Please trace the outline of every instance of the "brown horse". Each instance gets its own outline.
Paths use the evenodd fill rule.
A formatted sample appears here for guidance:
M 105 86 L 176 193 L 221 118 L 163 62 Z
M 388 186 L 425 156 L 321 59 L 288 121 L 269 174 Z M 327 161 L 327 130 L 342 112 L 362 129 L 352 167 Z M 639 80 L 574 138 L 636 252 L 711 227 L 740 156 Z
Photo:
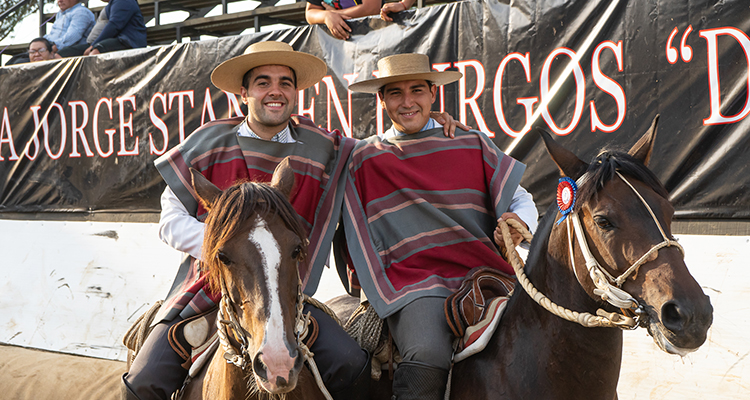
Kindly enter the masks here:
M 574 213 L 578 215 L 584 238 L 575 238 L 573 224 L 557 223 L 562 217 L 554 203 L 546 213 L 531 244 L 525 273 L 538 290 L 559 305 L 577 312 L 594 314 L 599 308 L 610 314 L 619 310 L 603 301 L 597 286 L 593 282 L 580 243 L 585 242 L 593 263 L 603 265 L 600 277 L 611 276 L 612 292 L 628 295 L 622 302 L 629 304 L 634 312 L 623 318 L 645 326 L 660 348 L 669 353 L 684 355 L 704 344 L 712 319 L 712 307 L 708 298 L 687 270 L 681 248 L 671 237 L 670 225 L 674 209 L 667 199 L 668 193 L 653 173 L 647 168 L 656 133 L 657 117 L 648 132 L 627 152 L 602 151 L 591 164 L 587 164 L 555 142 L 547 133 L 541 132 L 548 151 L 562 174 L 580 182 Z M 616 399 L 623 344 L 622 331 L 614 327 L 586 327 L 554 315 L 536 302 L 517 284 L 497 330 L 483 351 L 455 364 L 452 372 L 451 399 Z M 390 398 L 389 382 L 380 382 L 372 396 L 379 399 Z M 355 298 L 337 298 L 334 306 L 342 310 L 350 303 L 358 303 Z
M 237 399 L 260 398 L 314 399 L 323 398 L 309 370 L 303 367 L 303 356 L 298 339 L 301 315 L 301 293 L 297 263 L 306 256 L 306 235 L 296 213 L 287 200 L 294 184 L 294 174 L 286 158 L 275 170 L 271 185 L 249 182 L 236 185 L 223 192 L 193 169 L 193 185 L 201 201 L 209 211 L 205 227 L 203 268 L 208 276 L 210 286 L 223 294 L 219 319 L 227 321 L 228 328 L 223 330 L 222 344 L 206 367 L 191 381 L 182 394 L 182 399 Z
M 609 276 L 620 277 L 621 289 L 633 297 L 639 324 L 646 327 L 657 344 L 667 352 L 683 355 L 698 348 L 705 341 L 712 318 L 712 307 L 708 298 L 687 270 L 680 247 L 671 238 L 670 223 L 674 210 L 667 198 L 667 192 L 652 172 L 646 168 L 653 148 L 657 119 L 649 130 L 627 153 L 608 151 L 600 153 L 591 164 L 586 164 L 542 132 L 546 147 L 562 174 L 580 182 L 577 201 L 572 213 L 578 213 L 587 246 Z M 563 319 L 545 310 L 517 285 L 496 332 L 484 351 L 454 365 L 451 399 L 616 399 L 622 352 L 622 330 L 615 328 L 589 328 Z M 553 203 L 540 224 L 527 258 L 526 274 L 537 289 L 558 304 L 572 310 L 593 313 L 600 308 L 610 312 L 618 311 L 596 294 L 579 242 L 573 236 L 574 231 L 567 222 L 557 223 L 562 217 Z

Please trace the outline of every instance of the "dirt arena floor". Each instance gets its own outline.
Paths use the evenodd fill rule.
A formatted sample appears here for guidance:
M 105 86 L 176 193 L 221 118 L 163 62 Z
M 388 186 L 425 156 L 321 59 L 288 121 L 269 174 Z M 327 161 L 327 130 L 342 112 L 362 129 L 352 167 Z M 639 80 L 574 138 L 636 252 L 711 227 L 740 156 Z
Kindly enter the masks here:
M 43 400 L 47 399 L 64 400 L 81 400 L 85 399 L 108 400 L 120 400 L 120 378 L 126 370 L 126 362 L 116 361 L 44 351 L 16 346 L 0 344 L 0 398 L 6 400 Z

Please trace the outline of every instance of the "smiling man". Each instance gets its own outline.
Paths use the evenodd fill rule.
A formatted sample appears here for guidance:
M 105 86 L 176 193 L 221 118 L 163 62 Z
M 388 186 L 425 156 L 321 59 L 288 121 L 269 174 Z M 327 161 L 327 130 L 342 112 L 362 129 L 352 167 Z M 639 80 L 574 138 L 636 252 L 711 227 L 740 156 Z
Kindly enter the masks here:
M 456 130 L 454 139 L 444 138 L 440 123 L 430 117 L 430 109 L 436 98 L 437 87 L 461 79 L 461 72 L 432 70 L 428 57 L 420 54 L 402 54 L 383 58 L 378 63 L 379 77 L 349 85 L 352 91 L 376 94 L 394 125 L 382 135 L 359 142 L 352 154 L 346 188 L 343 221 L 347 247 L 354 270 L 348 273 L 356 276 L 368 300 L 380 317 L 387 320 L 389 330 L 403 358 L 394 375 L 393 390 L 395 399 L 443 400 L 451 363 L 453 338 L 443 311 L 444 299 L 457 289 L 468 272 L 475 267 L 491 267 L 513 276 L 513 268 L 500 256 L 498 244 L 493 243 L 498 218 L 520 220 L 533 231 L 537 224 L 537 211 L 530 194 L 519 185 L 525 166 L 499 150 L 483 132 Z M 516 245 L 522 238 L 515 231 Z
M 315 291 L 330 248 L 335 226 L 329 226 L 328 221 L 338 221 L 342 201 L 335 188 L 355 141 L 336 132 L 331 133 L 317 127 L 312 121 L 292 114 L 297 105 L 298 91 L 314 85 L 327 73 L 327 67 L 321 58 L 295 51 L 286 43 L 269 41 L 256 43 L 248 47 L 244 54 L 224 62 L 214 69 L 211 80 L 219 89 L 239 95 L 248 108 L 248 116 L 209 122 L 188 136 L 185 141 L 157 160 L 155 164 L 167 184 L 161 200 L 160 237 L 164 242 L 187 255 L 168 297 L 156 318 L 159 322 L 147 339 L 129 371 L 123 378 L 123 399 L 166 399 L 181 386 L 191 362 L 177 351 L 169 329 L 177 323 L 211 309 L 217 304 L 222 294 L 209 291 L 200 269 L 206 210 L 199 203 L 190 184 L 190 167 L 195 168 L 222 190 L 241 180 L 268 182 L 278 162 L 290 155 L 296 183 L 290 201 L 306 227 L 309 240 L 309 256 L 298 264 L 304 292 L 311 296 Z M 304 312 L 312 312 L 320 333 L 311 348 L 325 384 L 335 399 L 356 399 L 365 394 L 369 376 L 369 356 L 330 316 L 306 303 Z
M 209 291 L 200 269 L 206 212 L 190 186 L 190 168 L 195 168 L 222 190 L 241 180 L 269 182 L 276 165 L 289 155 L 295 175 L 295 187 L 289 200 L 306 228 L 309 240 L 308 257 L 298 265 L 304 293 L 311 295 L 315 292 L 328 256 L 343 201 L 343 180 L 345 167 L 356 140 L 344 137 L 338 130 L 330 132 L 318 127 L 309 119 L 291 114 L 296 110 L 299 91 L 311 87 L 322 79 L 328 71 L 324 61 L 312 55 L 296 51 L 287 43 L 268 41 L 249 45 L 244 54 L 226 61 L 215 68 L 211 76 L 212 83 L 221 90 L 239 95 L 248 109 L 248 116 L 209 122 L 192 133 L 180 144 L 158 159 L 155 164 L 167 184 L 161 199 L 160 237 L 166 244 L 187 254 L 168 297 L 156 318 L 157 324 L 124 378 L 123 395 L 125 399 L 166 399 L 182 385 L 191 361 L 180 356 L 172 345 L 170 330 L 176 323 L 212 309 L 222 294 Z M 366 398 L 369 381 L 369 355 L 326 313 L 306 303 L 304 313 L 311 312 L 318 325 L 318 337 L 310 347 L 326 387 L 336 400 Z M 444 132 L 448 136 L 457 125 L 448 115 L 442 115 L 449 121 Z

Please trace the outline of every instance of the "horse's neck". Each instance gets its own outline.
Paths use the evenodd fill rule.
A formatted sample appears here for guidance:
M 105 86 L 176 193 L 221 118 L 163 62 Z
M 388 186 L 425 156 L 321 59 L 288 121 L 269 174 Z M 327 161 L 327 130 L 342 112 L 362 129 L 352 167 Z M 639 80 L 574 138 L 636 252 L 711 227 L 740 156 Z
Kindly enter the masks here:
M 546 387 L 550 398 L 606 398 L 616 389 L 622 350 L 622 334 L 620 330 L 608 328 L 587 328 L 554 315 L 535 302 L 521 287 L 517 286 L 516 293 L 509 303 L 501 325 L 502 329 L 507 329 L 502 340 L 498 341 L 501 347 L 512 346 L 514 354 L 518 356 L 519 349 L 526 361 L 513 360 L 514 368 L 518 367 L 527 371 L 508 372 L 512 378 L 528 383 L 526 376 L 537 376 L 542 381 L 534 383 Z M 527 273 L 530 280 L 539 291 L 560 306 L 575 311 L 595 314 L 599 305 L 584 292 L 568 264 L 567 249 L 560 249 L 559 244 L 543 240 L 542 249 L 532 249 L 529 255 Z M 597 382 L 596 388 L 588 387 L 585 382 Z M 546 383 L 540 382 L 550 379 L 556 382 Z
M 233 364 L 227 363 L 223 356 L 224 352 L 220 347 L 214 355 L 210 364 L 209 364 L 203 379 L 203 399 L 242 400 L 247 398 L 248 391 L 247 382 L 244 377 L 244 372 Z
M 585 292 L 575 274 L 571 265 L 567 236 L 563 225 L 553 225 L 547 222 L 540 232 L 541 239 L 529 253 L 527 275 L 531 283 L 543 294 L 559 306 L 580 313 L 587 312 L 595 315 L 598 308 L 607 308 L 610 312 L 609 306 L 596 301 Z M 524 292 L 522 296 L 516 296 L 519 303 L 518 310 L 524 313 L 529 309 L 534 309 L 540 321 L 559 327 L 571 340 L 577 337 L 583 337 L 591 339 L 592 335 L 606 341 L 608 337 L 621 337 L 621 332 L 616 329 L 597 329 L 585 328 L 576 323 L 565 320 L 544 309 Z M 581 276 L 580 279 L 591 279 L 587 276 Z M 524 291 L 519 286 L 518 290 Z

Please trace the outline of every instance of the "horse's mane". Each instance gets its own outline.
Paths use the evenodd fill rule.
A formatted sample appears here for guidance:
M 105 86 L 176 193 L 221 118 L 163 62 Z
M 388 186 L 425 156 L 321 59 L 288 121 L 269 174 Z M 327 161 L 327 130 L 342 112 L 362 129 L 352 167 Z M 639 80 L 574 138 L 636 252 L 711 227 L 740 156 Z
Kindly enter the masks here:
M 579 212 L 583 204 L 595 197 L 605 184 L 616 176 L 616 170 L 624 175 L 644 183 L 662 197 L 667 198 L 669 194 L 654 173 L 639 161 L 625 152 L 609 149 L 603 149 L 590 163 L 578 192 L 574 211 Z M 548 208 L 540 222 L 528 253 L 526 265 L 530 268 L 535 265 L 540 264 L 541 257 L 547 252 L 549 238 L 553 227 L 557 220 L 558 209 L 554 201 Z
M 668 198 L 668 193 L 657 177 L 641 162 L 625 152 L 605 149 L 600 152 L 590 163 L 586 172 L 583 176 L 583 183 L 579 186 L 575 208 L 575 212 L 580 211 L 583 204 L 594 198 L 607 182 L 611 180 L 616 176 L 616 172 L 642 182 L 647 185 L 658 194 L 664 198 Z
M 238 234 L 244 222 L 255 215 L 263 218 L 279 216 L 288 228 L 299 237 L 302 243 L 301 260 L 307 255 L 307 235 L 298 215 L 292 206 L 282 193 L 265 183 L 253 182 L 242 182 L 234 185 L 223 192 L 213 204 L 205 221 L 205 226 L 202 267 L 206 275 L 209 288 L 216 293 L 221 290 L 217 277 L 219 266 L 218 254 L 226 242 Z

